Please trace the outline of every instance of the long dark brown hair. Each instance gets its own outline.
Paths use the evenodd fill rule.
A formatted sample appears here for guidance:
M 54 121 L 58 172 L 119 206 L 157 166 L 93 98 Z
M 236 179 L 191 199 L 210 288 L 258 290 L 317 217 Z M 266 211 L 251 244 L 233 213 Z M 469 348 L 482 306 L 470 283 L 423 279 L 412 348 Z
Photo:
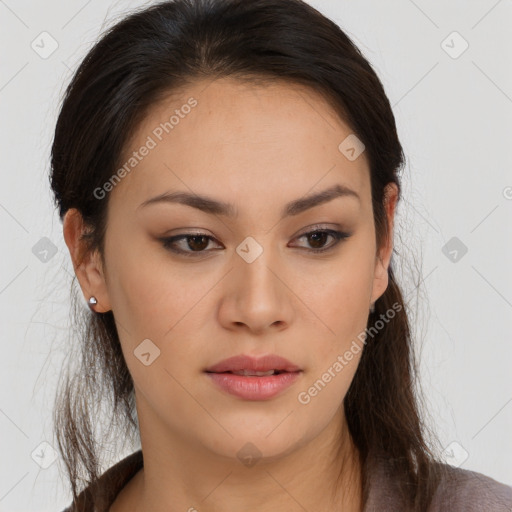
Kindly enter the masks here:
M 405 160 L 397 134 L 394 116 L 381 82 L 367 60 L 340 27 L 301 0 L 177 0 L 164 2 L 133 12 L 108 30 L 87 54 L 67 87 L 56 126 L 51 155 L 51 185 L 61 220 L 70 207 L 78 209 L 88 228 L 83 237 L 87 251 L 98 251 L 103 256 L 108 196 L 100 201 L 93 191 L 108 181 L 121 166 L 121 154 L 151 106 L 166 95 L 200 79 L 230 77 L 255 83 L 285 81 L 310 87 L 322 95 L 364 144 L 370 167 L 371 189 L 377 247 L 381 247 L 388 236 L 384 199 L 384 186 L 393 181 L 400 188 L 399 172 Z M 363 470 L 364 501 L 368 490 L 368 465 L 373 454 L 384 456 L 393 467 L 410 511 L 426 511 L 439 479 L 429 432 L 422 418 L 417 382 L 417 362 L 414 356 L 407 309 L 394 273 L 393 256 L 389 270 L 389 285 L 367 321 L 369 326 L 397 304 L 402 306 L 375 336 L 368 337 L 358 368 L 344 401 L 349 429 L 359 453 Z M 72 295 L 72 308 L 77 354 L 71 357 L 58 389 L 54 410 L 54 428 L 75 501 L 81 489 L 99 478 L 101 457 L 107 450 L 106 436 L 114 432 L 123 439 L 137 438 L 137 421 L 132 380 L 123 357 L 112 311 L 93 315 L 78 300 L 75 286 Z M 110 421 L 98 436 L 97 420 L 100 415 Z

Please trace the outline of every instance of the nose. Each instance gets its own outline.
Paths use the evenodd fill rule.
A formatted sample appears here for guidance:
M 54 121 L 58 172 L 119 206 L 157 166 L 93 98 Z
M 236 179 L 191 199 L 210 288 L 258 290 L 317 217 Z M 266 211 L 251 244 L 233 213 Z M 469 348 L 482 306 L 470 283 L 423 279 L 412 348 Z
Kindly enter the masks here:
M 266 332 L 271 328 L 275 330 L 282 330 L 289 326 L 293 319 L 293 293 L 287 281 L 291 279 L 290 274 L 278 260 L 276 256 L 272 255 L 270 249 L 265 249 L 254 259 L 244 258 L 244 253 L 234 255 L 234 267 L 226 278 L 226 282 L 219 310 L 219 321 L 228 329 L 243 329 L 256 333 Z

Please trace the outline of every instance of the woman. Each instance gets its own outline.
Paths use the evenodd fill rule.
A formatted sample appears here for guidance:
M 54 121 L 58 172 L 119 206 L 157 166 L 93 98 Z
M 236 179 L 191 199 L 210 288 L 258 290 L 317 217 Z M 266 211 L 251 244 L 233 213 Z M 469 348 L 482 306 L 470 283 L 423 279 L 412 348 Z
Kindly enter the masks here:
M 84 322 L 80 367 L 62 385 L 55 408 L 56 433 L 74 496 L 68 511 L 107 511 L 320 510 L 369 511 L 508 510 L 512 505 L 512 488 L 480 474 L 443 465 L 430 449 L 418 410 L 409 321 L 392 265 L 394 215 L 400 195 L 399 171 L 404 157 L 389 102 L 373 69 L 340 28 L 300 0 L 175 0 L 141 10 L 118 23 L 89 52 L 68 87 L 56 127 L 52 153 L 51 182 L 77 279 L 91 310 Z M 101 446 L 111 431 L 126 439 L 140 435 L 141 449 L 100 475 Z M 112 405 L 112 420 L 100 438 L 94 428 L 103 403 Z

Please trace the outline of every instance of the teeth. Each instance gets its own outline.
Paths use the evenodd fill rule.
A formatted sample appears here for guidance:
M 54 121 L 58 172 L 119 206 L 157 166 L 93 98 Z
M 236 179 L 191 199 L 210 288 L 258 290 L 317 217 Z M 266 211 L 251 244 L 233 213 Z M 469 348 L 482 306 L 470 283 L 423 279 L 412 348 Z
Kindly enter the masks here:
M 270 370 L 265 372 L 261 372 L 248 370 L 242 370 L 238 371 L 232 371 L 231 373 L 236 374 L 234 375 L 249 376 L 264 376 L 273 375 L 275 372 L 275 370 Z

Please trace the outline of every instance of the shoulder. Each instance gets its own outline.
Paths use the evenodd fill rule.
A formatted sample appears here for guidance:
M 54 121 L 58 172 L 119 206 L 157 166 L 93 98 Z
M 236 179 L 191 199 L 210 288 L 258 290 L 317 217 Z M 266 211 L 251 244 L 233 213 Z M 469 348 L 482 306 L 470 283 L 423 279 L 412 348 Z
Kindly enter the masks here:
M 437 483 L 428 507 L 428 512 L 512 512 L 512 487 L 497 481 L 483 474 L 473 471 L 459 468 L 440 462 L 431 462 L 431 476 Z M 404 484 L 391 459 L 383 457 L 374 457 L 368 465 L 368 482 L 367 497 L 364 512 L 406 512 L 411 509 L 406 505 L 407 501 L 404 489 Z
M 453 512 L 478 512 L 482 511 L 491 512 L 512 512 L 512 487 L 497 481 L 481 473 L 444 464 L 440 464 L 442 476 L 429 510 L 431 512 L 440 512 L 446 510 Z
M 80 493 L 76 504 L 72 504 L 61 512 L 107 512 L 118 494 L 124 486 L 135 474 L 139 469 L 143 467 L 143 458 L 142 451 L 138 450 L 118 462 L 101 475 L 98 480 L 91 483 L 84 489 Z

